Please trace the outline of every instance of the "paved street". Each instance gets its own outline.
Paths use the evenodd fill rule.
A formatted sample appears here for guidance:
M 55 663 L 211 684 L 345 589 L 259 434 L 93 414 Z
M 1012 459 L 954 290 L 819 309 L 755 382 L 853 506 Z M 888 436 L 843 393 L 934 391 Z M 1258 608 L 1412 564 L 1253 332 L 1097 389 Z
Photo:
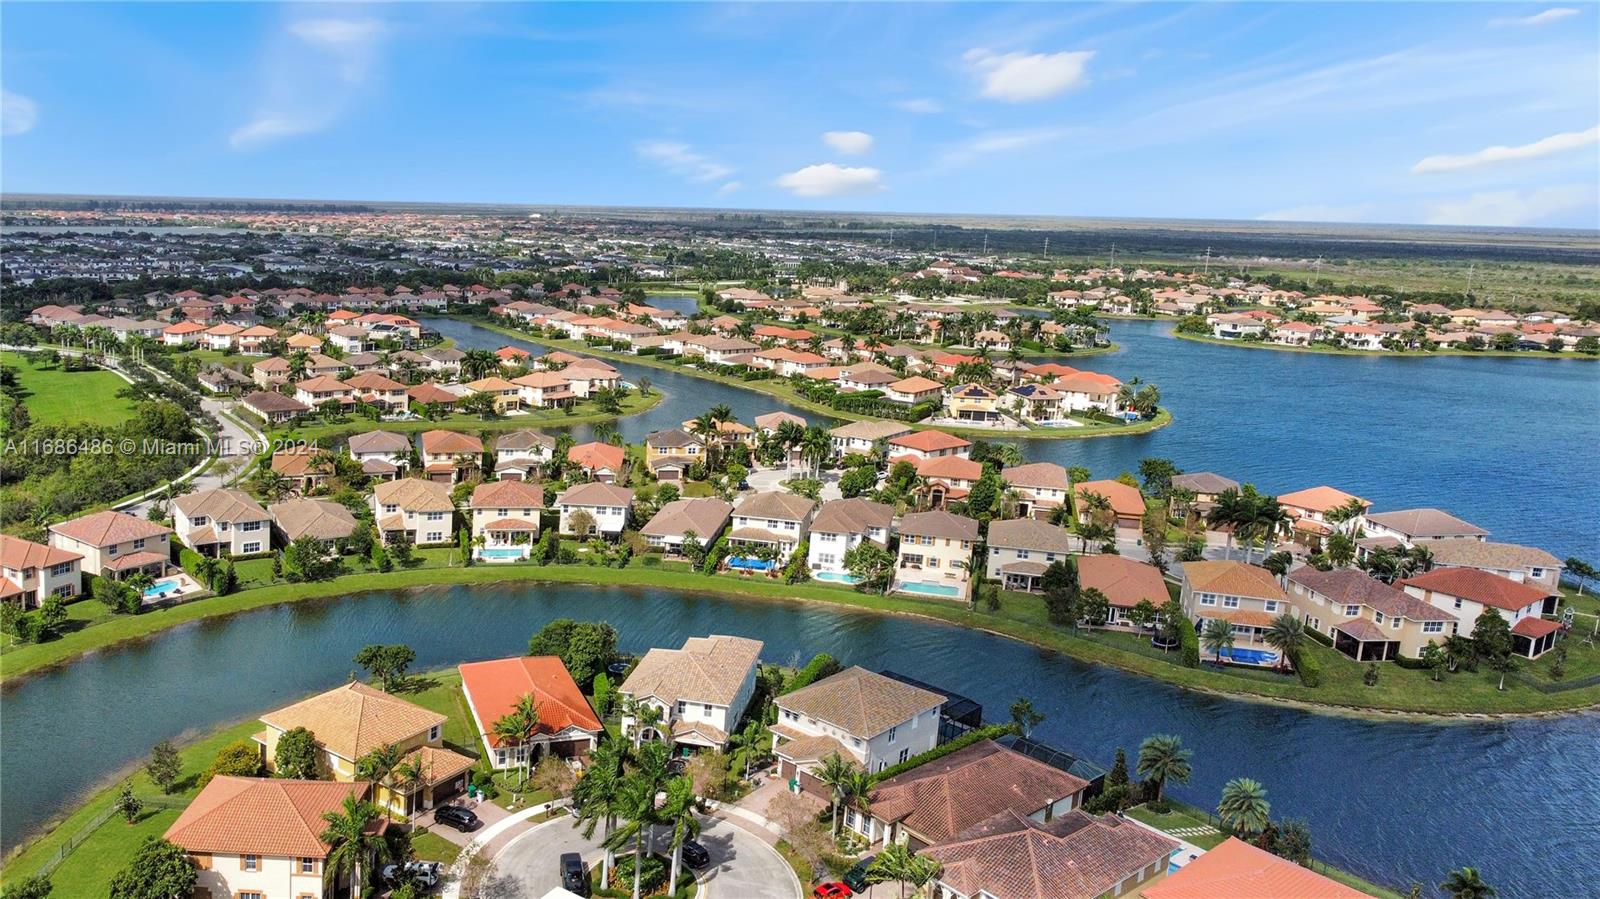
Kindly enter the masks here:
M 699 841 L 711 855 L 713 865 L 701 873 L 707 899 L 800 899 L 800 887 L 786 861 L 758 837 L 733 823 L 706 818 Z M 528 830 L 495 854 L 499 874 L 516 883 L 520 899 L 537 899 L 560 884 L 558 861 L 563 852 L 580 852 L 591 867 L 599 865 L 602 855 L 598 829 L 594 838 L 586 840 L 571 818 L 564 816 Z

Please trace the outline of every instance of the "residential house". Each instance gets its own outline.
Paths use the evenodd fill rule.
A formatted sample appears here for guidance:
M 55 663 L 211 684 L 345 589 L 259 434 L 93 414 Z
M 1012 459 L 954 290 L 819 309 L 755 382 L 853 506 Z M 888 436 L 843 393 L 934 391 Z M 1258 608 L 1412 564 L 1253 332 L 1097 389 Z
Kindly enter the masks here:
M 914 461 L 920 481 L 917 490 L 919 505 L 926 509 L 943 509 L 948 502 L 966 499 L 971 488 L 984 474 L 984 466 L 968 458 L 957 456 L 942 456 Z
M 1146 509 L 1145 499 L 1138 488 L 1115 480 L 1097 480 L 1078 483 L 1074 489 L 1075 518 L 1081 524 L 1090 524 L 1100 515 L 1100 523 L 1113 526 L 1119 538 L 1130 539 L 1138 537 L 1141 532 L 1143 519 Z M 1109 502 L 1110 510 L 1096 510 L 1091 496 L 1103 497 Z
M 540 511 L 544 505 L 544 491 L 541 484 L 513 479 L 481 483 L 474 488 L 469 501 L 474 558 L 492 561 L 509 561 L 526 559 L 529 555 L 531 544 L 537 540 L 540 530 Z
M 1202 518 L 1214 507 L 1218 496 L 1228 490 L 1239 491 L 1242 486 L 1236 481 L 1208 471 L 1175 475 L 1171 478 L 1171 485 L 1173 494 L 1170 503 L 1170 514 L 1179 518 L 1185 517 L 1184 505 L 1180 500 L 1179 492 L 1186 491 L 1193 496 L 1188 508 Z
M 964 600 L 967 595 L 971 575 L 972 555 L 979 538 L 977 521 L 945 511 L 914 512 L 903 516 L 899 524 L 900 541 L 891 591 Z
M 158 578 L 168 570 L 171 529 L 122 512 L 105 510 L 48 526 L 50 547 L 80 556 L 82 573 L 90 575 L 110 575 L 120 580 L 139 570 Z
M 364 474 L 380 480 L 389 480 L 403 475 L 410 462 L 413 445 L 408 435 L 392 431 L 375 430 L 351 436 L 348 440 L 347 449 L 352 459 L 361 464 Z
M 436 406 L 447 413 L 453 410 L 455 404 L 461 399 L 460 395 L 447 389 L 432 381 L 427 381 L 407 389 L 407 395 L 411 403 L 418 406 Z
M 47 598 L 58 597 L 65 599 L 77 596 L 81 590 L 83 556 L 79 553 L 0 534 L 0 571 L 5 579 L 0 582 L 0 601 L 12 603 L 25 610 L 40 606 Z
M 1246 313 L 1218 313 L 1207 316 L 1206 321 L 1211 328 L 1212 337 L 1227 339 L 1238 339 L 1248 337 L 1263 337 L 1267 330 L 1267 324 L 1257 317 Z
M 654 432 L 645 438 L 645 461 L 650 470 L 661 482 L 678 482 L 686 479 L 689 468 L 697 462 L 703 461 L 705 448 L 700 439 L 678 428 L 671 428 Z
M 207 329 L 207 325 L 193 321 L 182 321 L 165 327 L 162 332 L 162 342 L 168 346 L 194 346 L 202 342 L 204 333 Z
M 354 406 L 357 401 L 357 391 L 349 385 L 332 376 L 322 375 L 300 381 L 295 384 L 295 399 L 313 409 L 319 408 L 325 403 L 333 403 L 345 407 Z
M 264 765 L 269 772 L 276 772 L 276 751 L 281 736 L 299 727 L 314 734 L 319 778 L 348 784 L 357 780 L 361 760 L 377 750 L 392 746 L 400 753 L 402 764 L 419 763 L 424 777 L 417 783 L 407 784 L 397 779 L 375 786 L 370 800 L 397 815 L 408 815 L 432 808 L 464 792 L 475 759 L 444 748 L 443 729 L 448 717 L 361 683 L 352 682 L 260 716 L 265 729 L 252 737 L 261 748 Z
M 619 538 L 629 521 L 633 496 L 631 489 L 609 483 L 596 481 L 570 487 L 558 494 L 556 501 L 560 516 L 560 533 L 585 539 L 592 536 L 599 536 L 609 539 Z M 580 529 L 574 516 L 585 512 L 591 520 Z
M 1329 486 L 1321 486 L 1279 495 L 1278 502 L 1290 520 L 1291 537 L 1295 542 L 1308 547 L 1321 547 L 1321 541 L 1337 530 L 1351 534 L 1361 527 L 1364 516 L 1358 515 L 1339 522 L 1330 521 L 1328 513 L 1355 503 L 1359 504 L 1363 514 L 1372 505 L 1369 501 Z
M 495 476 L 502 480 L 530 480 L 553 458 L 556 442 L 552 436 L 528 429 L 520 429 L 501 434 L 495 438 Z
M 1287 574 L 1288 594 L 1306 627 L 1332 637 L 1334 648 L 1357 661 L 1384 661 L 1400 657 L 1419 658 L 1428 642 L 1443 644 L 1445 637 L 1457 630 L 1461 619 L 1455 614 L 1352 568 L 1323 571 L 1304 565 Z
M 558 656 L 521 656 L 510 658 L 458 665 L 464 695 L 492 769 L 516 768 L 550 755 L 571 762 L 593 749 L 604 726 Z M 539 722 L 529 742 L 512 745 L 494 733 L 494 724 L 509 714 L 523 697 L 531 697 L 539 712 Z
M 238 489 L 220 488 L 183 495 L 174 500 L 171 507 L 175 532 L 181 542 L 201 554 L 217 556 L 248 556 L 271 552 L 271 515 L 248 494 Z
M 732 504 L 715 497 L 699 497 L 674 500 L 662 506 L 639 531 L 651 547 L 658 547 L 670 555 L 681 554 L 685 541 L 691 533 L 703 547 L 710 547 L 728 525 L 733 509 Z
M 1202 633 L 1207 620 L 1223 620 L 1230 623 L 1234 637 L 1234 648 L 1222 650 L 1221 656 L 1238 664 L 1269 666 L 1279 664 L 1280 654 L 1265 643 L 1264 637 L 1276 617 L 1290 609 L 1291 603 L 1276 578 L 1264 569 L 1236 561 L 1210 560 L 1183 563 L 1180 602 L 1185 613 Z
M 1145 899 L 1217 899 L 1221 897 L 1303 897 L 1319 899 L 1366 899 L 1367 894 L 1315 872 L 1311 869 L 1266 851 L 1236 837 L 1229 837 L 1219 845 L 1190 860 L 1159 882 L 1146 886 L 1140 894 Z
M 1067 530 L 1033 517 L 991 521 L 987 538 L 988 554 L 986 576 L 1009 590 L 1036 591 L 1042 589 L 1042 577 L 1051 563 L 1068 557 L 1078 540 Z M 1090 559 L 1087 555 L 1080 562 Z
M 347 800 L 365 801 L 372 796 L 371 783 L 240 777 L 217 774 L 205 786 L 165 832 L 164 838 L 184 851 L 197 870 L 189 899 L 265 899 L 284 896 L 299 899 L 330 899 L 343 894 L 335 885 L 343 879 L 328 876 L 327 866 L 332 847 L 320 837 L 327 829 L 325 815 L 340 814 Z M 390 821 L 379 817 L 370 826 L 380 835 Z M 371 860 L 363 859 L 363 870 L 371 870 Z
M 911 406 L 923 403 L 940 403 L 944 388 L 941 383 L 921 376 L 912 376 L 895 380 L 883 387 L 885 399 L 902 405 Z
M 579 468 L 586 476 L 602 483 L 614 483 L 621 477 L 626 457 L 625 451 L 623 447 L 601 442 L 592 442 L 573 446 L 568 451 L 568 461 Z
M 952 388 L 945 397 L 944 404 L 946 416 L 962 422 L 975 423 L 993 423 L 1001 419 L 999 394 L 982 384 L 969 383 Z
M 375 485 L 372 498 L 373 518 L 384 542 L 390 542 L 403 533 L 414 545 L 438 545 L 452 542 L 455 537 L 453 519 L 455 507 L 448 484 L 419 478 L 404 478 Z
M 1003 399 L 1004 407 L 1014 410 L 1016 416 L 1027 421 L 1044 424 L 1061 422 L 1068 418 L 1065 396 L 1060 390 L 1047 384 L 1023 383 L 1009 388 Z
M 856 497 L 823 502 L 811 524 L 808 546 L 808 564 L 813 578 L 817 580 L 853 584 L 857 581 L 845 565 L 845 555 L 861 543 L 869 540 L 886 550 L 890 538 L 894 533 L 895 510 L 893 506 Z
M 196 381 L 207 391 L 216 395 L 232 395 L 251 390 L 254 386 L 254 381 L 236 369 L 224 365 L 216 364 L 204 368 L 196 374 Z
M 556 408 L 569 406 L 576 402 L 577 396 L 568 377 L 564 372 L 544 371 L 537 371 L 520 376 L 511 382 L 518 387 L 522 403 L 530 408 Z
M 1535 659 L 1553 647 L 1561 625 L 1556 621 L 1541 617 L 1552 594 L 1549 589 L 1530 582 L 1518 582 L 1476 568 L 1436 568 L 1423 574 L 1397 582 L 1406 594 L 1453 613 L 1459 620 L 1452 623 L 1451 633 L 1471 633 L 1480 614 L 1492 609 L 1510 624 L 1515 653 Z
M 208 349 L 219 351 L 224 351 L 235 348 L 235 337 L 246 329 L 236 324 L 224 322 L 210 326 L 202 335 L 203 342 Z
M 730 555 L 727 561 L 728 568 L 764 570 L 785 565 L 793 551 L 808 539 L 810 525 L 817 507 L 816 502 L 800 495 L 779 491 L 770 491 L 750 494 L 742 498 L 733 511 L 732 529 L 729 534 Z M 768 547 L 777 554 L 770 562 L 750 553 L 755 547 Z
M 869 793 L 851 802 L 845 809 L 843 825 L 861 836 L 869 846 L 902 843 L 915 852 L 953 841 L 985 821 L 1006 811 L 1039 822 L 1049 822 L 1080 807 L 1090 782 L 990 740 L 982 740 L 875 784 Z
M 922 430 L 903 434 L 887 439 L 887 450 L 892 461 L 907 458 L 914 462 L 921 459 L 949 456 L 969 457 L 972 442 L 958 436 L 935 430 Z
M 410 405 L 407 385 L 375 372 L 364 372 L 355 375 L 344 381 L 346 385 L 354 390 L 357 398 L 370 405 L 378 406 L 389 411 L 403 411 Z
M 1065 468 L 1057 463 L 1039 462 L 1007 467 L 1000 472 L 1006 486 L 1018 494 L 1018 513 L 1024 516 L 1047 518 L 1058 509 L 1066 505 L 1071 488 L 1070 478 Z
M 487 394 L 493 398 L 494 409 L 497 414 L 504 414 L 520 410 L 523 405 L 522 386 L 500 376 L 491 376 L 470 382 L 462 386 L 472 393 Z
M 625 712 L 620 722 L 622 736 L 628 737 L 643 724 L 646 739 L 667 739 L 680 751 L 725 750 L 754 696 L 758 658 L 763 647 L 762 641 L 742 637 L 715 635 L 689 638 L 681 649 L 651 648 L 618 688 L 618 694 L 639 703 L 640 708 L 653 708 L 658 717 L 648 724 Z
M 873 363 L 863 363 L 840 368 L 836 377 L 836 384 L 841 390 L 852 391 L 878 390 L 891 393 L 890 386 L 901 380 L 901 376 L 889 368 Z M 936 387 L 943 388 L 936 382 L 932 382 Z
M 419 355 L 425 360 L 424 367 L 432 372 L 450 377 L 458 376 L 460 372 L 461 362 L 465 356 L 464 352 L 453 347 L 434 347 L 420 351 Z
M 456 431 L 434 429 L 423 433 L 421 439 L 421 457 L 424 470 L 428 479 L 455 484 L 479 470 L 484 449 L 481 439 L 474 435 Z
M 270 459 L 269 466 L 272 471 L 284 480 L 289 489 L 304 493 L 320 488 L 334 472 L 334 467 L 324 456 L 324 451 L 307 445 L 291 445 L 274 452 Z
M 263 325 L 252 325 L 235 335 L 235 345 L 240 353 L 244 355 L 266 355 L 268 347 L 279 338 L 278 332 L 273 328 Z
M 328 542 L 345 539 L 353 535 L 359 524 L 348 508 L 339 503 L 320 499 L 300 498 L 269 505 L 267 510 L 273 521 L 275 534 L 280 544 L 286 545 L 304 536 Z
M 870 455 L 881 445 L 885 445 L 889 440 L 912 434 L 914 430 L 908 425 L 900 422 L 871 420 L 862 420 L 848 423 L 832 429 L 828 432 L 831 438 L 834 454 L 840 457 L 854 453 L 865 456 Z
M 1161 571 L 1151 564 L 1115 554 L 1082 555 L 1077 561 L 1080 589 L 1097 589 L 1107 598 L 1109 607 L 1108 625 L 1134 627 L 1129 615 L 1141 602 L 1147 601 L 1157 609 L 1162 608 L 1171 597 Z
M 1050 385 L 1061 394 L 1061 410 L 1066 411 L 1082 411 L 1095 410 L 1109 414 L 1117 412 L 1118 398 L 1122 385 L 1120 381 L 1113 376 L 1090 371 L 1079 371 L 1059 377 Z
M 938 743 L 940 710 L 947 697 L 855 666 L 777 698 L 778 720 L 772 727 L 780 777 L 803 791 L 826 797 L 831 791 L 811 774 L 821 760 L 835 754 L 872 773 L 931 750 Z
M 1481 570 L 1521 583 L 1526 583 L 1544 590 L 1552 596 L 1560 592 L 1560 579 L 1565 566 L 1563 562 L 1545 550 L 1508 543 L 1462 540 L 1430 541 L 1419 544 L 1430 550 L 1433 568 L 1467 568 Z M 1557 610 L 1553 601 L 1544 608 L 1545 614 L 1555 614 Z

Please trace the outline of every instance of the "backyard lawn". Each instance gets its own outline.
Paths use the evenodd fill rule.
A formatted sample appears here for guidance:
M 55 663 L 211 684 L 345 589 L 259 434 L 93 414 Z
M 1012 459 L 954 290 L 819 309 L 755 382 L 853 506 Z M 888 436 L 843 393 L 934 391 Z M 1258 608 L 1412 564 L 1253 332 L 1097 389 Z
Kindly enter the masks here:
M 0 352 L 0 364 L 16 368 L 18 380 L 25 395 L 25 405 L 34 424 L 69 424 L 83 422 L 109 426 L 118 424 L 133 416 L 133 402 L 116 394 L 129 385 L 117 373 L 101 369 L 78 372 L 64 372 L 59 365 L 45 367 L 17 352 Z

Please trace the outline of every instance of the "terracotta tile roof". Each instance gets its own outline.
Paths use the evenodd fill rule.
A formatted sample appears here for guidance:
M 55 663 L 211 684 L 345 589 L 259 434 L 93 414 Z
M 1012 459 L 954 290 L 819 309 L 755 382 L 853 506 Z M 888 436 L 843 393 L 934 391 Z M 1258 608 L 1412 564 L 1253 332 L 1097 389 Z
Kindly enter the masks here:
M 412 387 L 407 391 L 409 398 L 420 404 L 439 403 L 448 405 L 456 402 L 460 399 L 458 395 L 430 381 Z
M 922 853 L 942 863 L 941 881 L 965 895 L 976 895 L 981 890 L 995 899 L 1093 899 L 1111 891 L 1118 883 L 1154 863 L 1163 862 L 1180 844 L 1118 817 L 1096 817 L 1075 809 L 1048 822 L 1034 821 L 1010 811 L 997 814 L 951 842 L 926 848 Z
M 1510 611 L 1517 611 L 1539 602 L 1552 593 L 1547 589 L 1513 581 L 1499 575 L 1473 568 L 1437 568 L 1429 572 L 1397 582 L 1404 587 L 1413 587 L 1464 599 Z
M 829 434 L 834 437 L 869 441 L 886 440 L 912 433 L 912 429 L 907 425 L 899 422 L 869 420 L 850 422 L 830 430 Z
M 1012 486 L 1028 488 L 1051 488 L 1066 491 L 1071 485 L 1066 469 L 1058 464 L 1047 462 L 1038 462 L 1004 468 L 1001 473 L 1005 482 Z
M 1115 394 L 1119 389 L 1122 383 L 1114 377 L 1099 373 L 1087 371 L 1079 371 L 1056 378 L 1052 385 L 1063 391 L 1084 393 L 1094 395 Z
M 903 535 L 913 535 L 956 540 L 975 541 L 979 538 L 979 526 L 976 520 L 944 511 L 928 511 L 905 514 L 900 521 L 899 532 Z
M 782 423 L 791 422 L 804 427 L 808 424 L 803 417 L 792 413 L 781 411 L 776 411 L 755 417 L 754 423 L 757 428 L 767 430 L 776 430 Z
M 49 526 L 48 530 L 93 546 L 102 547 L 135 539 L 158 537 L 172 533 L 170 528 L 121 512 L 106 510 Z
M 363 391 L 382 391 L 389 392 L 406 390 L 406 385 L 400 382 L 374 372 L 364 372 L 353 376 L 345 381 L 344 383 L 353 388 Z
M 1284 601 L 1288 598 L 1272 574 L 1264 569 L 1237 561 L 1223 560 L 1209 560 L 1183 563 L 1182 567 L 1183 575 L 1196 591 L 1246 597 Z
M 918 475 L 925 478 L 976 481 L 982 477 L 984 469 L 982 464 L 967 458 L 958 456 L 939 456 L 915 460 Z
M 571 447 L 568 452 L 568 460 L 583 468 L 593 470 L 608 470 L 614 472 L 620 471 L 625 457 L 625 452 L 622 447 L 600 442 L 591 442 Z
M 800 495 L 779 491 L 767 491 L 748 495 L 743 498 L 734 510 L 734 515 L 760 519 L 768 519 L 788 521 L 802 521 L 816 508 L 816 502 Z
M 915 394 L 942 389 L 943 385 L 939 382 L 920 376 L 914 376 L 888 383 L 888 389 L 898 393 Z
M 429 729 L 444 723 L 447 717 L 358 682 L 353 682 L 261 716 L 261 721 L 282 732 L 302 726 L 315 735 L 317 742 L 332 753 L 353 761 L 384 745 L 403 742 L 426 734 Z
M 1144 899 L 1365 899 L 1365 894 L 1231 836 L 1220 845 L 1206 852 L 1163 880 L 1143 890 Z
M 1089 782 L 986 739 L 879 783 L 869 797 L 871 815 L 885 821 L 900 822 L 927 843 L 944 843 L 995 815 L 1008 810 L 1027 816 L 1085 789 Z
M 567 488 L 556 497 L 556 505 L 601 506 L 617 506 L 626 507 L 632 504 L 633 493 L 630 489 L 616 485 L 597 482 L 591 482 Z
M 482 441 L 476 436 L 455 431 L 437 429 L 424 432 L 421 439 L 422 450 L 426 454 L 480 454 L 484 451 Z
M 370 785 L 365 782 L 308 781 L 219 775 L 213 778 L 165 833 L 165 839 L 193 853 L 250 854 L 281 858 L 305 857 L 324 858 L 330 849 L 319 837 L 326 828 L 323 814 L 341 809 L 347 796 L 366 798 Z
M 521 697 L 532 694 L 538 708 L 540 723 L 536 733 L 550 735 L 574 728 L 594 734 L 604 728 L 559 657 L 550 656 L 534 657 L 525 656 L 459 665 L 463 688 L 480 730 L 491 747 L 502 745 L 491 732 L 495 722 L 510 712 Z
M 0 565 L 17 570 L 32 568 L 42 568 L 82 560 L 83 556 L 77 553 L 9 536 L 0 535 Z
M 1414 509 L 1366 514 L 1367 521 L 1397 531 L 1414 539 L 1423 539 L 1436 537 L 1487 536 L 1489 532 L 1439 509 L 1427 508 Z
M 1035 519 L 1023 518 L 994 521 L 990 524 L 987 542 L 990 546 L 1006 549 L 1021 549 L 1035 551 L 1069 553 L 1077 541 L 1066 529 Z M 1080 570 L 1084 561 L 1089 557 L 1079 560 Z
M 1343 505 L 1352 500 L 1360 500 L 1364 507 L 1370 505 L 1367 501 L 1338 489 L 1326 486 L 1320 486 L 1281 495 L 1277 497 L 1280 504 L 1286 507 L 1294 507 L 1319 512 L 1324 512 Z
M 811 526 L 812 533 L 835 533 L 864 534 L 871 528 L 887 529 L 892 525 L 895 514 L 894 507 L 858 497 L 823 502 Z
M 1102 495 L 1110 501 L 1114 513 L 1119 517 L 1142 518 L 1146 510 L 1146 502 L 1139 489 L 1115 480 L 1098 480 L 1079 483 L 1076 487 L 1075 496 L 1080 497 L 1090 494 Z
M 1230 624 L 1257 627 L 1270 627 L 1277 616 L 1272 613 L 1258 610 L 1232 609 L 1215 609 L 1208 607 L 1198 613 L 1202 618 L 1227 620 Z
M 374 487 L 373 495 L 380 505 L 397 505 L 400 509 L 419 512 L 436 511 L 453 511 L 455 507 L 449 486 L 438 482 L 416 478 L 405 478 L 379 484 Z
M 923 430 L 901 435 L 889 439 L 890 445 L 914 451 L 930 452 L 971 446 L 971 442 L 963 438 L 940 431 L 932 430 Z
M 1559 630 L 1561 626 L 1558 622 L 1551 620 L 1534 617 L 1523 617 L 1511 629 L 1513 633 L 1533 639 L 1537 639 Z
M 1289 573 L 1288 578 L 1291 583 L 1298 584 L 1327 598 L 1334 605 L 1364 605 L 1391 617 L 1402 617 L 1417 621 L 1456 621 L 1457 616 L 1354 569 L 1336 569 L 1324 572 L 1310 566 L 1302 566 Z
M 722 531 L 729 519 L 733 508 L 732 504 L 714 497 L 680 499 L 667 503 L 641 528 L 640 533 L 647 536 L 678 537 L 692 530 L 703 543 Z
M 168 553 L 159 553 L 151 551 L 142 551 L 122 555 L 112 560 L 105 562 L 105 567 L 118 571 L 122 571 L 154 564 L 169 562 Z
M 1561 561 L 1545 550 L 1513 544 L 1466 540 L 1442 540 L 1421 542 L 1432 554 L 1435 564 L 1455 567 L 1486 568 L 1509 570 L 1537 567 L 1551 569 L 1563 567 Z
M 351 436 L 346 443 L 351 453 L 407 453 L 412 447 L 410 440 L 406 435 L 394 431 L 375 430 Z
M 855 736 L 870 738 L 921 713 L 942 706 L 946 697 L 855 666 L 778 698 L 776 703 L 783 709 L 828 722 Z
M 1355 618 L 1333 625 L 1336 629 L 1361 642 L 1388 642 L 1391 638 L 1371 620 L 1364 618 Z
M 251 496 L 237 489 L 221 488 L 187 494 L 174 500 L 173 505 L 191 519 L 197 516 L 206 516 L 214 520 L 232 523 L 269 520 L 270 515 Z
M 731 706 L 746 678 L 756 664 L 763 645 L 762 641 L 740 637 L 713 635 L 688 639 L 681 649 L 652 648 L 643 658 L 619 688 L 620 692 L 637 697 L 653 696 L 671 705 L 683 700 Z
M 472 509 L 501 508 L 542 508 L 544 492 L 540 484 L 517 480 L 505 480 L 482 483 L 474 488 L 469 503 Z
M 423 745 L 405 755 L 401 764 L 419 763 L 423 775 L 422 779 L 429 785 L 436 785 L 471 769 L 476 763 L 476 759 L 439 747 L 428 745 Z
M 344 505 L 331 501 L 307 498 L 287 501 L 269 506 L 268 511 L 277 526 L 290 541 L 305 536 L 323 540 L 333 540 L 350 536 L 355 531 L 357 524 L 353 514 Z
M 1087 555 L 1077 559 L 1081 587 L 1099 589 L 1114 607 L 1133 608 L 1141 599 L 1147 599 L 1159 609 L 1171 597 L 1160 571 L 1149 564 L 1118 555 Z

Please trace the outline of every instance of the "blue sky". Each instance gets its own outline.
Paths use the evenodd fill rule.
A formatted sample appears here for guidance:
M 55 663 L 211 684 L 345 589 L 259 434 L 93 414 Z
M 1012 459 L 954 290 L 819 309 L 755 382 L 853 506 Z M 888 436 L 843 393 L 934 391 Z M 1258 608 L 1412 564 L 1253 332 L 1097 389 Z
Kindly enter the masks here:
M 559 5 L 6 4 L 0 50 L 5 191 L 1249 219 L 1600 227 L 1600 5 L 1492 4 Z

